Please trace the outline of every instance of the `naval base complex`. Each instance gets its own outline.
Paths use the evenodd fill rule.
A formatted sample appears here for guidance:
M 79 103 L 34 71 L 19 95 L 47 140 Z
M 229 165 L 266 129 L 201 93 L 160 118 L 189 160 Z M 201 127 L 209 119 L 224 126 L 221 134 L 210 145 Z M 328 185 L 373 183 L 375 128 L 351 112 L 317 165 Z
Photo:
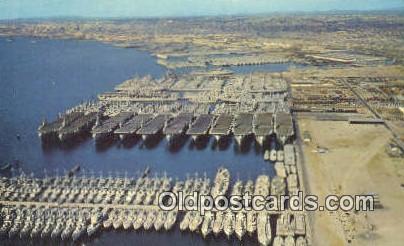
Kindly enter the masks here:
M 254 180 L 230 182 L 230 172 L 224 168 L 219 169 L 213 183 L 207 178 L 192 178 L 174 183 L 166 176 L 160 178 L 144 176 L 134 178 L 92 177 L 57 177 L 42 179 L 32 179 L 22 176 L 0 198 L 5 219 L 0 231 L 3 236 L 13 237 L 17 236 L 24 237 L 34 231 L 43 238 L 49 237 L 75 241 L 106 230 L 171 230 L 177 227 L 182 231 L 198 232 L 204 237 L 224 235 L 228 238 L 235 237 L 240 240 L 246 237 L 256 237 L 260 245 L 309 245 L 311 238 L 307 216 L 304 212 L 282 211 L 252 211 L 244 209 L 237 211 L 208 211 L 202 215 L 197 211 L 161 211 L 157 205 L 159 194 L 164 191 L 183 192 L 190 194 L 194 191 L 214 197 L 248 193 L 262 196 L 287 194 L 294 195 L 303 189 L 294 144 L 294 125 L 287 98 L 286 82 L 279 78 L 257 75 L 257 80 L 252 74 L 247 78 L 243 75 L 234 75 L 230 73 L 216 79 L 214 83 L 221 86 L 206 86 L 202 89 L 192 88 L 192 83 L 183 88 L 183 80 L 192 77 L 201 84 L 209 85 L 211 78 L 208 72 L 173 78 L 169 77 L 161 79 L 158 83 L 149 77 L 132 79 L 117 86 L 114 91 L 99 95 L 98 100 L 79 105 L 60 115 L 54 122 L 42 124 L 38 131 L 43 141 L 52 141 L 52 136 L 58 136 L 57 141 L 67 141 L 76 136 L 91 136 L 98 142 L 112 139 L 124 141 L 133 138 L 154 142 L 159 141 L 165 136 L 169 144 L 175 144 L 190 135 L 195 142 L 213 136 L 216 142 L 225 142 L 233 138 L 238 146 L 248 145 L 251 139 L 263 150 L 263 158 L 274 166 L 275 176 L 260 175 Z M 46 212 L 53 215 L 45 219 L 40 215 Z M 3 183 L 8 184 L 16 181 L 4 178 Z M 69 220 L 62 220 L 61 213 L 66 215 Z M 268 79 L 267 84 L 262 84 L 263 77 Z M 31 222 L 22 222 L 29 217 Z
M 269 139 L 273 139 L 282 144 L 293 141 L 294 132 L 292 118 L 287 100 L 286 82 L 281 79 L 259 74 L 249 76 L 228 74 L 224 77 L 216 78 L 215 83 L 221 87 L 207 86 L 212 82 L 209 73 L 195 73 L 188 75 L 182 75 L 175 78 L 165 77 L 157 82 L 150 77 L 136 78 L 124 82 L 116 87 L 115 91 L 102 94 L 98 96 L 98 101 L 85 103 L 69 110 L 50 123 L 44 122 L 37 131 L 44 141 L 48 141 L 54 136 L 59 136 L 60 141 L 70 140 L 73 136 L 90 135 L 98 142 L 118 136 L 122 141 L 128 137 L 138 136 L 145 140 L 150 138 L 157 139 L 161 136 L 166 136 L 170 143 L 175 143 L 180 137 L 191 136 L 195 140 L 199 137 L 212 135 L 218 141 L 225 141 L 230 137 L 234 137 L 238 145 L 243 145 L 245 140 L 255 136 L 256 142 L 261 146 Z M 183 88 L 184 79 L 196 80 L 201 84 L 206 84 L 206 89 L 192 89 L 192 83 Z M 267 84 L 262 85 L 262 78 L 267 78 Z

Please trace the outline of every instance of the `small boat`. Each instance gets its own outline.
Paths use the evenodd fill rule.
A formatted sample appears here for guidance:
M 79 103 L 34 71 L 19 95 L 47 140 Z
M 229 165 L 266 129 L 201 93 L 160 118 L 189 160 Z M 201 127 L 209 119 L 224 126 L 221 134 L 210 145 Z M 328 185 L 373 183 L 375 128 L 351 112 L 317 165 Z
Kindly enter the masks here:
M 133 226 L 134 230 L 136 230 L 140 229 L 143 225 L 143 224 L 146 219 L 146 212 L 142 210 L 140 211 L 139 211 L 138 215 L 134 223 L 133 222 Z
M 7 172 L 11 170 L 12 166 L 10 163 L 7 163 L 3 164 L 0 168 L 0 172 L 2 173 Z
M 270 155 L 269 160 L 273 162 L 275 162 L 277 159 L 277 151 L 274 149 L 273 148 L 270 152 Z
M 75 165 L 74 167 L 70 169 L 67 175 L 68 177 L 72 177 L 77 173 L 79 172 L 81 167 L 79 166 L 81 165 Z
M 43 226 L 44 226 L 42 222 L 40 222 L 36 224 L 32 230 L 30 236 L 33 240 L 34 239 L 40 236 L 41 234 L 41 230 L 42 232 Z
M 230 212 L 227 212 L 224 218 L 223 223 L 223 228 L 224 232 L 226 235 L 229 240 L 234 231 L 234 221 L 235 217 L 233 213 L 234 212 L 228 211 Z
M 77 241 L 81 236 L 85 234 L 86 230 L 86 225 L 85 227 L 84 223 L 79 223 L 75 229 L 72 234 L 72 239 L 73 241 Z
M 285 245 L 284 242 L 283 238 L 279 236 L 277 236 L 274 238 L 273 245 L 274 246 L 283 246 Z
M 4 238 L 7 234 L 9 230 L 12 226 L 12 221 L 10 220 L 5 219 L 2 224 L 0 228 L 0 238 Z
M 245 235 L 246 231 L 246 217 L 244 213 L 243 212 L 239 212 L 236 216 L 235 227 L 235 233 L 238 239 L 241 241 L 243 236 Z
M 247 218 L 246 229 L 250 236 L 251 235 L 256 231 L 256 213 L 255 213 L 251 211 L 249 213 L 248 211 L 246 218 Z
M 61 234 L 61 238 L 64 242 L 64 240 L 68 240 L 71 236 L 75 228 L 74 229 L 73 222 L 70 222 L 69 224 L 68 222 L 65 228 L 62 232 Z
M 31 231 L 33 227 L 33 223 L 30 221 L 28 221 L 28 223 L 27 221 L 21 230 L 20 233 L 20 238 L 22 239 L 26 238 L 30 235 L 30 231 Z
M 144 229 L 147 230 L 148 230 L 153 226 L 157 216 L 157 212 L 153 211 L 152 211 L 147 214 L 147 217 L 143 225 Z
M 213 214 L 209 211 L 207 211 L 204 216 L 204 218 L 201 229 L 202 236 L 205 238 L 211 233 L 212 229 Z
M 270 158 L 270 151 L 269 150 L 265 150 L 264 155 L 264 160 L 268 161 Z
M 157 218 L 154 223 L 154 227 L 156 231 L 158 231 L 163 227 L 165 220 L 166 222 L 167 213 L 163 211 L 160 211 L 158 214 Z
M 122 219 L 118 217 L 118 218 L 115 219 L 112 224 L 114 229 L 115 229 L 115 230 L 120 228 L 121 227 L 123 223 Z
M 191 218 L 192 217 L 191 212 L 186 212 L 185 217 L 184 215 L 183 219 L 180 224 L 180 230 L 182 231 L 186 231 L 184 230 L 188 229 Z
M 133 225 L 133 220 L 134 222 L 135 218 L 133 214 L 127 214 L 124 220 L 123 221 L 123 227 L 126 231 L 127 230 Z
M 216 237 L 217 236 L 218 236 L 221 231 L 222 231 L 223 227 L 223 212 L 220 211 L 216 213 L 215 219 L 212 226 L 212 230 Z
M 55 228 L 54 229 L 51 234 L 51 238 L 54 239 L 55 239 L 59 238 L 61 234 L 63 229 L 63 225 L 59 222 L 60 223 L 57 223 Z
M 90 238 L 93 235 L 100 229 L 101 225 L 102 224 L 99 223 L 95 224 L 90 224 L 87 228 L 87 233 Z
M 195 232 L 199 227 L 203 221 L 203 217 L 198 213 L 196 213 L 191 220 L 189 226 L 189 228 L 191 232 Z
M 103 227 L 106 229 L 110 228 L 112 225 L 112 219 L 108 219 L 103 222 Z
M 49 224 L 46 224 L 41 233 L 41 238 L 44 239 L 48 237 L 49 237 L 52 232 L 52 227 L 55 226 L 51 223 L 47 223 Z
M 165 231 L 166 230 L 170 230 L 175 223 L 176 222 L 177 214 L 179 212 L 175 211 L 170 211 L 167 216 L 167 218 L 164 224 Z

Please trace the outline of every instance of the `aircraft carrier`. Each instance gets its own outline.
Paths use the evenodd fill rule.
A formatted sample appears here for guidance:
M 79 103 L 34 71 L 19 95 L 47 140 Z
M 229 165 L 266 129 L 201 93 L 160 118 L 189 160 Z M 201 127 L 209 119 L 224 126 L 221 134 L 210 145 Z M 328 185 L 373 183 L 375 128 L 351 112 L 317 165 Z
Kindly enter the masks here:
M 187 134 L 191 136 L 194 141 L 195 141 L 199 140 L 197 139 L 203 136 L 207 136 L 210 128 L 213 123 L 215 116 L 211 114 L 200 114 L 196 119 L 187 132 Z
M 166 137 L 169 142 L 173 141 L 177 138 L 184 135 L 185 132 L 188 128 L 190 124 L 191 124 L 194 117 L 192 113 L 181 113 L 167 122 L 163 130 L 163 132 L 166 136 Z
M 55 139 L 57 139 L 58 133 L 58 131 L 62 128 L 67 126 L 80 117 L 84 116 L 84 112 L 72 112 L 60 116 L 54 121 L 48 124 L 45 120 L 42 124 L 38 129 L 38 134 L 40 138 L 44 141 Z
M 171 116 L 172 115 L 166 114 L 159 114 L 151 120 L 140 128 L 138 132 L 139 135 L 142 135 L 142 139 L 145 140 L 150 137 L 156 136 L 162 133 L 162 131 L 168 119 L 169 120 Z
M 263 145 L 265 140 L 273 133 L 273 114 L 271 113 L 257 113 L 255 115 L 253 124 L 254 126 L 253 130 L 256 138 L 256 140 L 261 146 Z
M 215 122 L 210 130 L 210 134 L 214 136 L 217 141 L 218 141 L 224 137 L 230 135 L 231 131 L 232 124 L 233 120 L 233 116 L 232 116 L 228 114 L 224 113 L 219 115 Z
M 136 115 L 131 119 L 125 123 L 120 127 L 114 131 L 115 135 L 118 135 L 121 140 L 123 140 L 127 138 L 132 136 L 133 137 L 139 129 L 153 118 L 153 114 L 140 114 Z
M 113 134 L 114 130 L 121 126 L 131 118 L 133 117 L 134 113 L 132 112 L 121 112 L 116 115 L 106 120 L 101 122 L 98 117 L 96 123 L 92 130 L 92 134 L 93 138 L 97 141 L 101 141 L 104 140 L 109 137 L 113 136 Z
M 293 119 L 292 118 L 291 114 L 286 112 L 278 112 L 275 116 L 275 133 L 277 137 L 278 141 L 279 141 L 283 144 L 287 143 L 294 135 Z
M 88 134 L 92 127 L 95 123 L 97 118 L 98 113 L 94 112 L 90 112 L 88 113 L 83 115 L 70 123 L 70 124 L 63 127 L 58 131 L 58 137 L 61 142 L 66 141 L 74 138 L 78 136 Z
M 234 124 L 233 127 L 233 133 L 238 144 L 242 146 L 243 141 L 253 133 L 253 121 L 254 115 L 250 113 L 239 113 L 235 118 Z

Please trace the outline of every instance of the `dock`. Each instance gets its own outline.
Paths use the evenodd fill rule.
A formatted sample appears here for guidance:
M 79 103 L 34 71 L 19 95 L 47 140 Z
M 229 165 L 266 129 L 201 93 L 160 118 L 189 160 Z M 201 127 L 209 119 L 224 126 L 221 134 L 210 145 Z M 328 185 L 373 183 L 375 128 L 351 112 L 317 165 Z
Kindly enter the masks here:
M 256 139 L 256 140 L 260 145 L 264 145 L 263 144 L 267 137 L 273 133 L 273 114 L 271 113 L 256 113 L 254 119 L 253 126 L 253 131 L 255 135 Z
M 213 125 L 210 131 L 210 134 L 216 136 L 214 137 L 218 140 L 224 136 L 226 136 L 230 134 L 233 120 L 233 116 L 223 113 L 224 114 L 220 114 Z
M 290 113 L 282 112 L 278 112 L 275 116 L 275 132 L 278 139 L 282 144 L 285 144 L 290 138 L 294 136 L 294 132 L 293 121 L 292 117 Z
M 65 141 L 73 138 L 79 135 L 85 134 L 89 133 L 90 130 L 95 123 L 97 118 L 97 113 L 95 112 L 90 112 L 88 113 L 83 115 L 70 123 L 70 124 L 63 127 L 58 131 L 58 137 L 60 141 Z
M 112 135 L 114 130 L 121 126 L 131 118 L 133 117 L 134 113 L 132 112 L 121 112 L 116 115 L 102 122 L 98 122 L 98 119 L 96 124 L 92 130 L 92 135 L 95 140 L 102 140 Z
M 200 136 L 207 135 L 210 128 L 213 123 L 215 116 L 211 114 L 202 114 L 198 116 L 187 132 L 188 135 L 191 135 L 194 140 L 195 140 Z
M 114 131 L 115 134 L 119 136 L 122 141 L 125 137 L 132 136 L 145 124 L 150 121 L 153 117 L 153 115 L 151 114 L 139 114 L 137 115 L 136 115 L 131 119 L 125 123 L 120 127 Z
M 166 122 L 171 116 L 168 114 L 159 114 L 143 126 L 138 130 L 138 134 L 141 135 L 144 140 L 148 137 L 146 136 L 155 135 L 156 135 L 162 132 L 162 130 L 164 127 Z
M 233 127 L 233 133 L 238 144 L 240 145 L 245 138 L 253 133 L 253 121 L 254 115 L 250 113 L 240 113 L 235 117 L 235 121 Z

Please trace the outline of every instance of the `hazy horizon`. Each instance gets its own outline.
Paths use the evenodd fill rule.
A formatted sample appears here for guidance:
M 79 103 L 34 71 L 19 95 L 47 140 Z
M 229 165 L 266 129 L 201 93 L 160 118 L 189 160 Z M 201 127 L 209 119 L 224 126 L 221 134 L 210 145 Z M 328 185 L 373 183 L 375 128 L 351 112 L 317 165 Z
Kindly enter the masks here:
M 84 2 L 77 0 L 64 1 L 58 0 L 39 0 L 35 1 L 27 0 L 0 0 L 0 19 L 4 20 L 11 19 L 59 18 L 144 18 L 167 17 L 186 17 L 209 16 L 234 15 L 260 15 L 278 13 L 309 12 L 350 11 L 371 11 L 394 10 L 402 10 L 404 7 L 404 1 L 400 0 L 392 0 L 388 1 L 378 0 L 286 0 L 281 2 L 270 0 L 150 0 L 146 1 L 132 0 L 119 0 L 115 1 L 101 0 L 88 0 Z

